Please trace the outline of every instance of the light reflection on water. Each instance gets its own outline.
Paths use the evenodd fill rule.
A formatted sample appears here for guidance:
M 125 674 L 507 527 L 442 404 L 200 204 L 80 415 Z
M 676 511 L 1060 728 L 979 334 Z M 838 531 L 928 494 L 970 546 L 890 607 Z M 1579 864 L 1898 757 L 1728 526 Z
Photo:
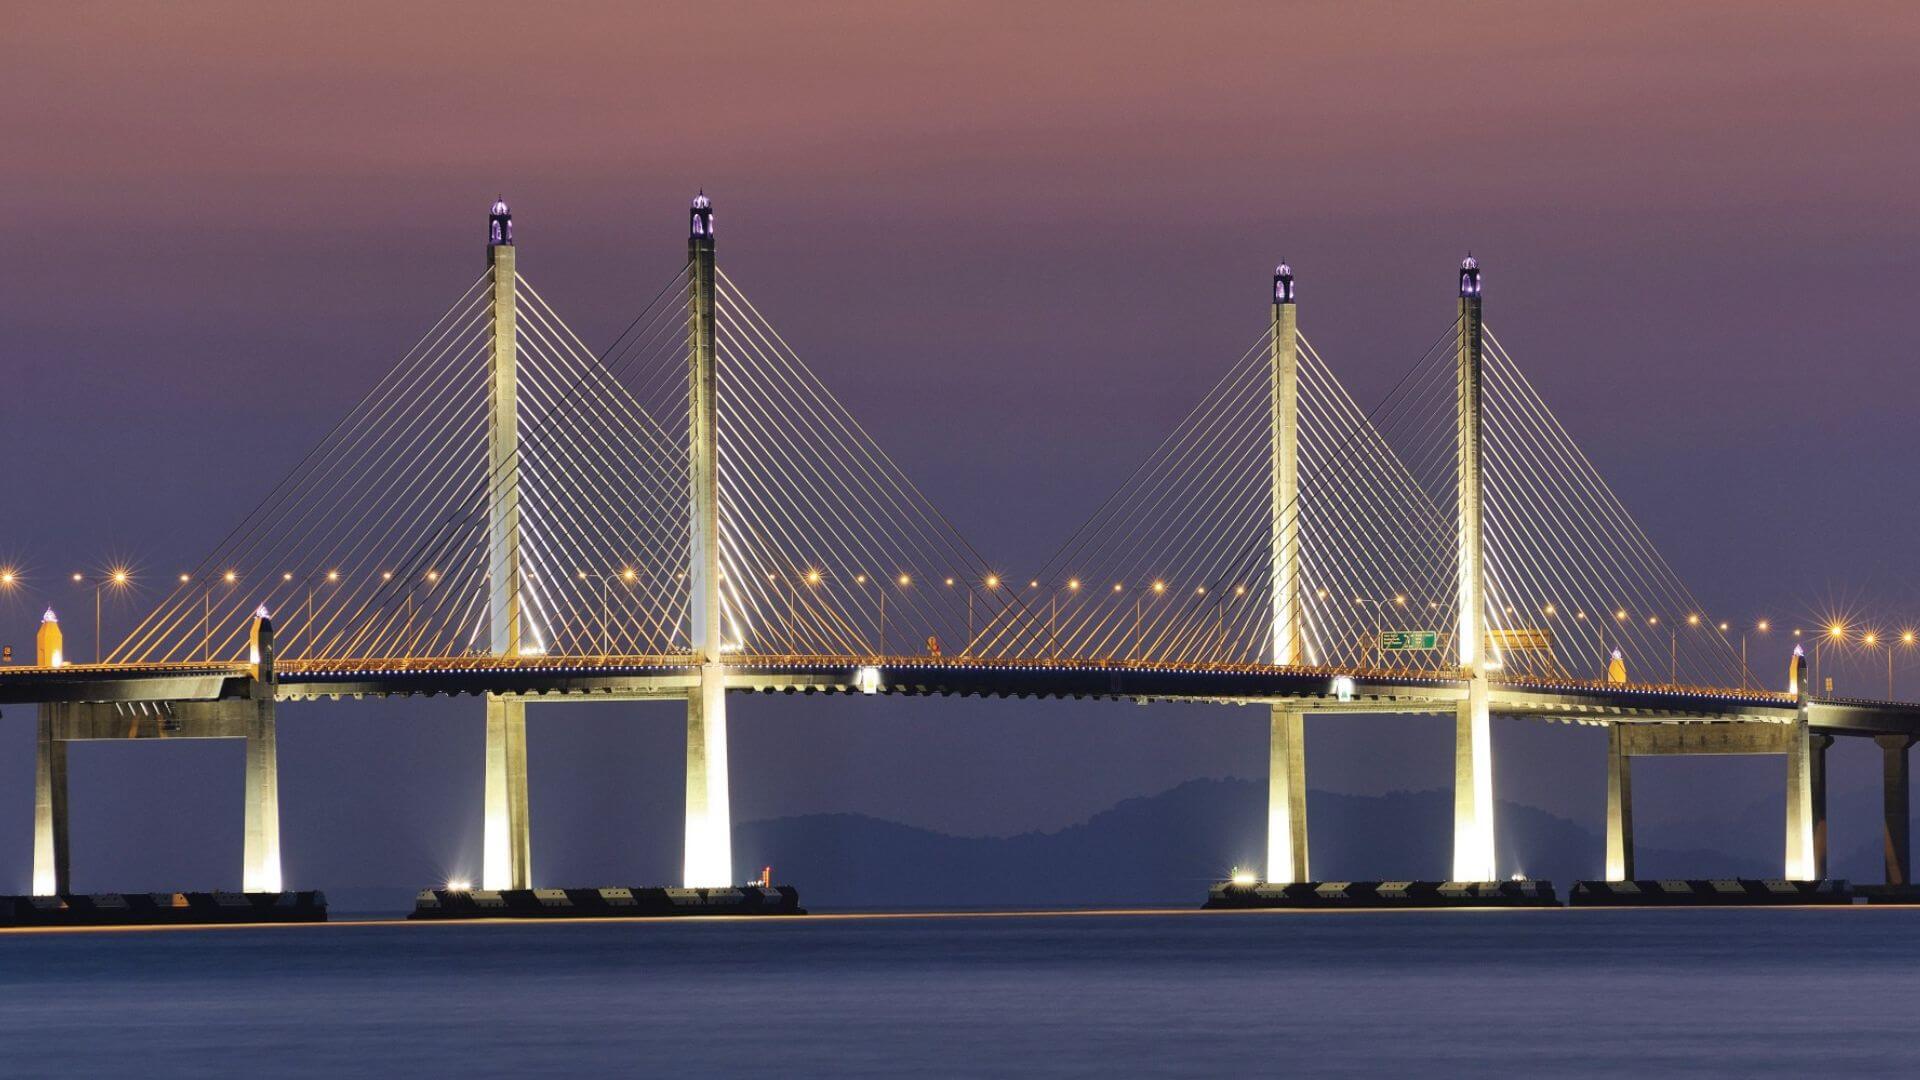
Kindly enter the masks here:
M 1476 1063 L 1555 1074 L 1690 1069 L 1751 1075 L 1911 1070 L 1920 1060 L 1911 1024 L 1920 978 L 1920 909 L 1809 910 L 1246 913 L 691 922 L 368 926 L 0 935 L 0 1038 L 10 1071 L 83 1075 L 134 1068 L 144 1075 L 404 1073 L 477 1076 L 615 1069 L 622 1075 L 752 1069 L 770 1075 L 1272 1075 L 1286 1071 L 1459 1070 Z

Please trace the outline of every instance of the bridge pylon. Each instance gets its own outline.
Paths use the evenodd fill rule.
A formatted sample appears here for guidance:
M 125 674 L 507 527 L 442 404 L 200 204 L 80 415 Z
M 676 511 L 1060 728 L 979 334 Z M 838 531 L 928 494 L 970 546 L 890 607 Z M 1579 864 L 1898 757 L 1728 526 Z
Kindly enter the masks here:
M 1467 695 L 1457 709 L 1455 760 L 1454 881 L 1492 881 L 1496 876 L 1494 810 L 1485 596 L 1481 455 L 1483 426 L 1482 395 L 1483 324 L 1480 270 L 1470 254 L 1460 268 L 1457 331 L 1457 640 L 1460 665 L 1467 682 Z
M 487 504 L 488 510 L 488 621 L 490 650 L 499 657 L 518 656 L 521 640 L 520 449 L 518 415 L 518 283 L 511 211 L 502 197 L 490 208 L 487 256 L 491 274 L 491 355 L 489 383 Z M 489 889 L 523 889 L 531 887 L 524 702 L 516 697 L 488 695 L 486 705 L 482 887 Z
M 686 751 L 684 885 L 690 888 L 732 885 L 730 807 L 724 670 L 722 666 L 723 621 L 720 588 L 716 347 L 715 340 L 715 256 L 714 215 L 710 199 L 702 192 L 695 197 L 690 208 L 687 270 L 690 287 L 688 319 L 690 399 L 690 633 L 698 670 L 697 685 L 688 695 Z
M 1298 438 L 1299 359 L 1293 273 L 1283 261 L 1274 272 L 1270 354 L 1272 474 L 1270 488 L 1270 579 L 1272 591 L 1272 658 L 1276 665 L 1297 665 L 1305 662 L 1301 605 L 1302 519 L 1299 497 Z M 1266 880 L 1277 885 L 1309 881 L 1304 749 L 1304 713 L 1295 706 L 1271 705 L 1268 828 Z
M 1823 809 L 1816 815 L 1814 735 L 1811 730 L 1811 681 L 1807 676 L 1805 655 L 1797 651 L 1793 663 L 1793 682 L 1796 700 L 1796 714 L 1788 740 L 1786 758 L 1785 835 L 1783 877 L 1788 880 L 1816 880 L 1823 876 L 1822 857 L 1816 846 L 1816 817 L 1824 817 Z

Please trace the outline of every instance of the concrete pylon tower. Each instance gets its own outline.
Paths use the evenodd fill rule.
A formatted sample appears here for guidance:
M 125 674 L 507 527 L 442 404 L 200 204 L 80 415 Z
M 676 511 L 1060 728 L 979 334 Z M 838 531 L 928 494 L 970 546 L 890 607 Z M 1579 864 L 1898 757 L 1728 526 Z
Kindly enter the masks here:
M 1788 880 L 1814 880 L 1822 875 L 1816 851 L 1816 813 L 1814 793 L 1814 754 L 1810 724 L 1810 702 L 1812 690 L 1804 649 L 1796 645 L 1791 671 L 1791 683 L 1795 692 L 1796 712 L 1786 757 L 1786 783 L 1785 830 L 1783 877 Z
M 35 821 L 32 896 L 56 896 L 69 891 L 69 850 L 67 756 L 66 742 L 55 738 L 53 724 L 54 706 L 42 705 L 38 708 L 35 773 Z M 44 613 L 36 641 L 36 664 L 41 667 L 64 666 L 63 640 L 57 616 L 50 606 Z
M 488 501 L 488 604 L 491 651 L 497 656 L 517 656 L 520 652 L 521 592 L 517 386 L 517 278 L 512 216 L 503 197 L 490 207 L 487 255 L 492 274 L 492 355 L 490 384 Z M 524 703 L 516 697 L 487 696 L 482 888 L 531 888 Z
M 694 198 L 689 216 L 688 269 L 689 276 L 690 478 L 691 537 L 689 573 L 691 645 L 699 668 L 698 685 L 689 693 L 686 749 L 684 885 L 689 888 L 733 885 L 724 670 L 721 664 L 723 633 L 720 587 L 715 334 L 715 260 L 714 213 L 704 191 Z
M 1457 512 L 1458 618 L 1456 636 L 1461 671 L 1467 682 L 1467 697 L 1458 707 L 1456 733 L 1454 858 L 1452 877 L 1459 881 L 1491 881 L 1496 875 L 1493 784 L 1486 646 L 1484 559 L 1482 523 L 1482 372 L 1483 340 L 1481 274 L 1471 254 L 1462 262 L 1459 278 L 1457 337 Z
M 520 644 L 519 472 L 517 406 L 517 282 L 511 213 L 503 197 L 491 206 L 487 254 L 492 273 L 492 348 L 489 421 L 489 623 L 492 652 L 501 656 L 517 656 Z
M 283 888 L 277 774 L 277 748 L 273 630 L 268 610 L 263 606 L 255 612 L 250 633 L 250 659 L 254 666 L 253 701 L 246 723 L 245 806 L 243 840 L 243 893 L 279 893 Z
M 1270 489 L 1270 578 L 1272 593 L 1272 660 L 1280 666 L 1305 663 L 1301 598 L 1302 535 L 1298 485 L 1298 355 L 1294 279 L 1290 267 L 1282 261 L 1274 274 L 1270 356 L 1272 473 Z M 1270 773 L 1266 881 L 1287 885 L 1309 880 L 1304 768 L 1304 714 L 1294 706 L 1275 704 L 1270 713 Z

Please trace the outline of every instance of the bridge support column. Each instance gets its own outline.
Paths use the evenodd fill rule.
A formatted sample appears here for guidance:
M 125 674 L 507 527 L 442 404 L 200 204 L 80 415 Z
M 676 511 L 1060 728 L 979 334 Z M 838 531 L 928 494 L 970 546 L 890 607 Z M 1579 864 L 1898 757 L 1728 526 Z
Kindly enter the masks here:
M 1623 728 L 1616 723 L 1608 727 L 1608 767 L 1606 857 L 1606 881 L 1634 881 L 1635 875 L 1631 780 L 1631 757 L 1625 752 Z
M 1266 881 L 1275 884 L 1289 884 L 1310 881 L 1305 772 L 1304 714 L 1296 709 L 1275 705 L 1270 710 L 1270 763 Z
M 524 702 L 514 697 L 487 696 L 482 887 L 486 889 L 531 889 L 529 815 Z
M 1813 766 L 1810 730 L 1804 708 L 1789 737 L 1787 752 L 1786 830 L 1783 878 L 1790 880 L 1816 880 L 1819 873 L 1815 843 Z
M 723 670 L 716 664 L 703 665 L 699 688 L 688 698 L 685 823 L 684 883 L 687 888 L 732 886 L 728 744 Z
M 1900 733 L 1874 736 L 1883 753 L 1883 843 L 1885 859 L 1885 881 L 1887 885 L 1906 886 L 1912 885 L 1910 836 L 1909 765 L 1908 749 L 1916 742 L 1915 737 Z
M 1489 696 L 1484 676 L 1469 681 L 1468 699 L 1460 704 L 1456 719 L 1455 782 L 1455 817 L 1453 879 L 1459 881 L 1493 881 L 1496 877 Z
M 1827 785 L 1827 750 L 1833 745 L 1834 737 L 1826 734 L 1814 733 L 1809 735 L 1809 754 L 1808 758 L 1814 871 L 1814 878 L 1826 879 L 1828 870 Z
M 279 893 L 283 888 L 281 861 L 277 771 L 277 744 L 275 703 L 270 699 L 258 702 L 246 730 L 245 815 L 243 849 L 243 891 L 250 893 Z
M 32 891 L 34 896 L 54 896 L 71 892 L 68 801 L 67 743 L 55 738 L 52 714 L 59 706 L 41 705 L 38 709 L 36 746 L 34 864 Z

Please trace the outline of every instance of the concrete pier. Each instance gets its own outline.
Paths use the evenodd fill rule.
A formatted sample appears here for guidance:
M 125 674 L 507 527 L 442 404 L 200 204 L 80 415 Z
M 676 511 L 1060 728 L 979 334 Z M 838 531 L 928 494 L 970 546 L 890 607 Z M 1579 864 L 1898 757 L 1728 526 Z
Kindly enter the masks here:
M 256 703 L 254 715 L 248 719 L 246 736 L 245 807 L 242 891 L 248 893 L 280 893 L 283 887 L 281 863 L 277 767 L 277 736 L 274 701 L 269 697 Z
M 1635 876 L 1631 774 L 1631 757 L 1626 754 L 1623 728 L 1616 724 L 1608 727 L 1608 763 L 1606 861 L 1605 879 L 1609 881 L 1631 881 Z
M 50 897 L 70 892 L 70 866 L 67 756 L 67 742 L 55 737 L 54 716 L 57 706 L 43 705 L 38 708 L 36 750 L 34 860 L 32 895 Z
M 1810 801 L 1810 817 L 1812 828 L 1813 880 L 1823 880 L 1827 877 L 1828 857 L 1826 755 L 1834 740 L 1833 736 L 1819 733 L 1811 733 L 1808 740 Z
M 530 834 L 524 702 L 517 698 L 489 695 L 486 700 L 486 732 L 482 885 L 489 889 L 523 889 L 531 887 Z
M 1813 880 L 1817 878 L 1814 813 L 1811 735 L 1804 717 L 1794 723 L 1787 734 L 1786 765 L 1785 857 L 1782 877 L 1788 880 Z
M 1304 714 L 1296 709 L 1273 706 L 1270 715 L 1270 770 L 1266 880 L 1269 884 L 1294 884 L 1311 881 L 1307 830 L 1304 732 Z
M 1883 812 L 1883 843 L 1885 863 L 1885 882 L 1888 886 L 1911 887 L 1914 883 L 1911 870 L 1909 774 L 1909 750 L 1916 741 L 1915 736 L 1901 734 L 1883 735 L 1874 736 L 1882 752 Z

